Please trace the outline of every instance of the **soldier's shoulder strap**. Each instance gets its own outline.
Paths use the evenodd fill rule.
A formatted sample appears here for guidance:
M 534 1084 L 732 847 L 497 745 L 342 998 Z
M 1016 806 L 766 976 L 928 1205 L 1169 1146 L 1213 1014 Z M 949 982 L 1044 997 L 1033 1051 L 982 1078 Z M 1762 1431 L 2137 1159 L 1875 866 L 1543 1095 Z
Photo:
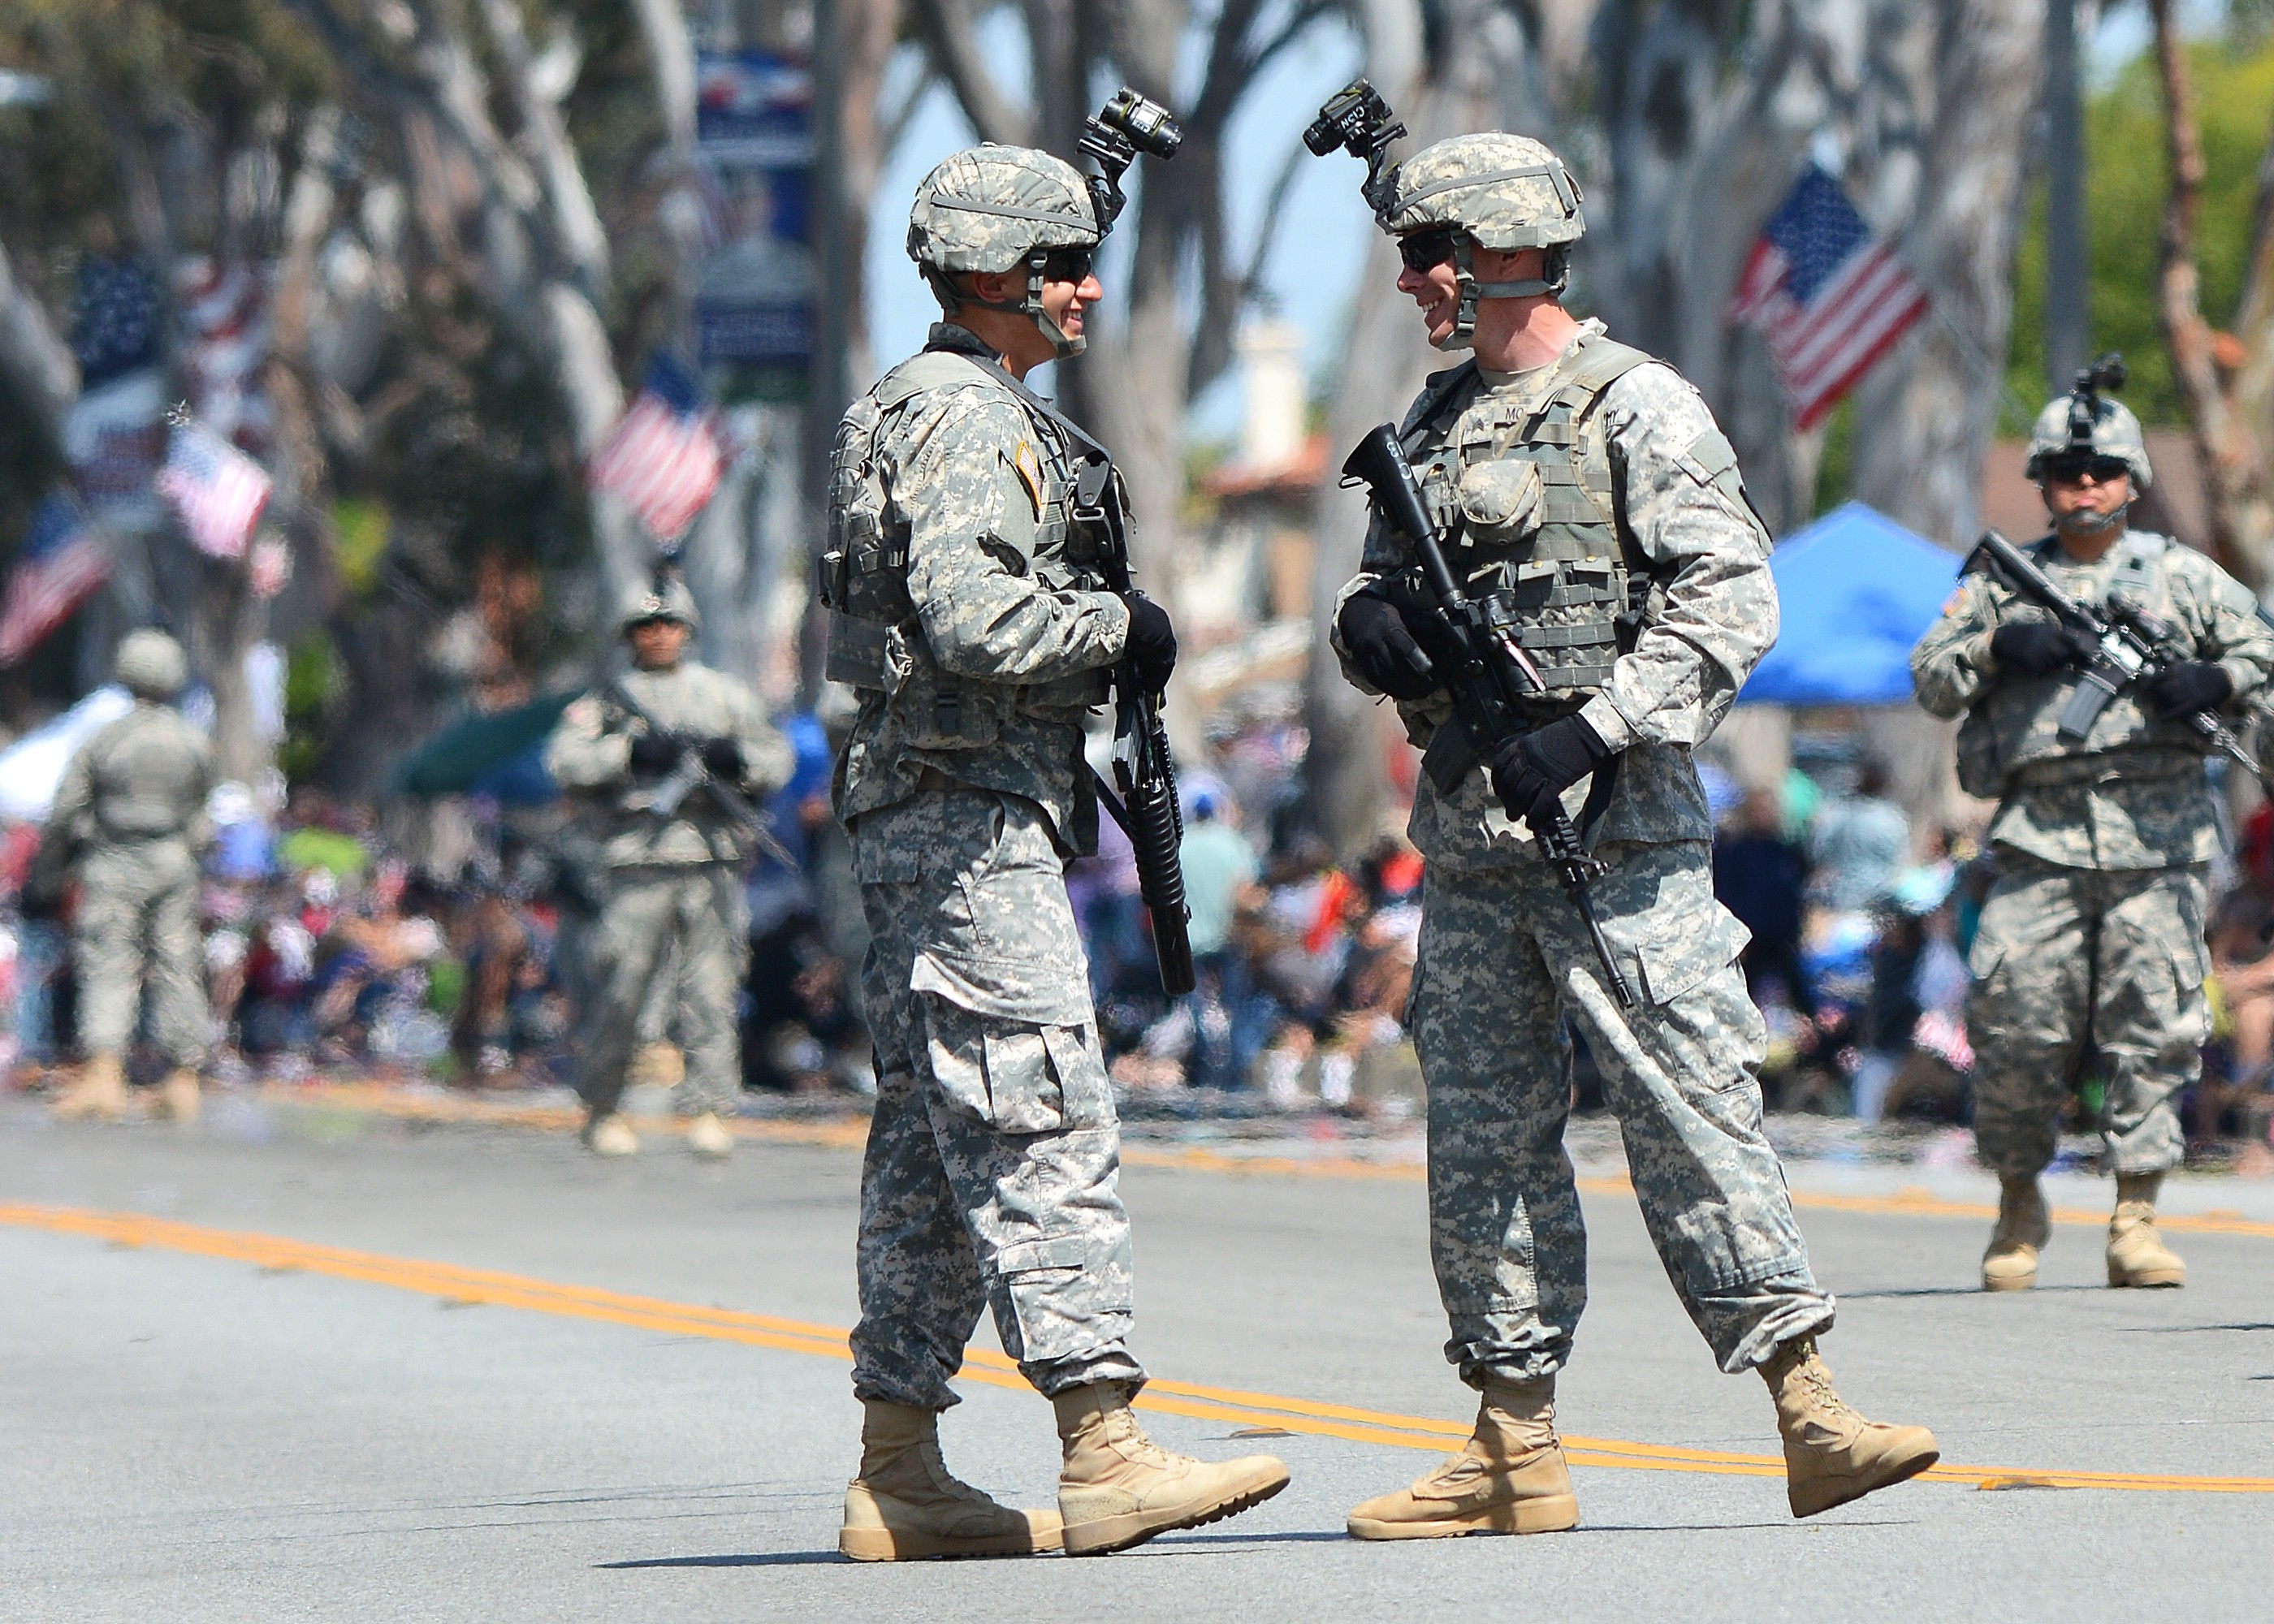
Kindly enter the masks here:
M 1422 390 L 1399 425 L 1398 436 L 1401 442 L 1432 423 L 1454 399 L 1474 384 L 1478 376 L 1478 365 L 1472 355 L 1455 366 L 1427 376 Z M 1407 445 L 1409 454 L 1414 448 Z
M 1659 359 L 1645 351 L 1596 333 L 1581 338 L 1565 357 L 1565 375 L 1547 404 L 1561 401 L 1569 404 L 1576 414 L 1584 413 L 1607 393 L 1613 383 L 1628 372 Z

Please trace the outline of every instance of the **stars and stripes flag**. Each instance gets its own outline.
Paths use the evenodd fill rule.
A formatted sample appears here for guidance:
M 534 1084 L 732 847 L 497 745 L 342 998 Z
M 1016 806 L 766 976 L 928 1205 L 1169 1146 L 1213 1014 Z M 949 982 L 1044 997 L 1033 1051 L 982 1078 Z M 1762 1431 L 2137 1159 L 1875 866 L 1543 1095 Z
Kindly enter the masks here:
M 199 423 L 183 415 L 173 425 L 166 464 L 156 479 L 159 492 L 171 503 L 194 545 L 211 557 L 230 560 L 240 559 L 269 497 L 272 481 L 258 463 Z
M 1811 162 L 1755 240 L 1726 311 L 1727 320 L 1753 325 L 1765 334 L 1799 430 L 1821 421 L 1853 384 L 1930 309 L 1930 296 L 1886 244 L 1875 237 L 1832 174 Z
M 22 659 L 109 577 L 113 564 L 107 542 L 89 523 L 77 500 L 60 489 L 48 497 L 34 512 L 0 610 L 0 665 L 12 665 Z
M 669 542 L 683 533 L 709 500 L 718 486 L 726 459 L 715 413 L 704 402 L 700 384 L 689 369 L 666 353 L 653 356 L 637 397 L 589 464 L 588 481 L 594 488 L 614 492 L 629 505 L 658 541 Z

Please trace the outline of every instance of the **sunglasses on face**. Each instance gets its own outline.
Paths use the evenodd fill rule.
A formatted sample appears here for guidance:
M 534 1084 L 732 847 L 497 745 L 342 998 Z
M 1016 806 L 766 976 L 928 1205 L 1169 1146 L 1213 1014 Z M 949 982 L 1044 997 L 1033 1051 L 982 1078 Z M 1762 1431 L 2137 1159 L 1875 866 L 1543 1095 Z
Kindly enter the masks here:
M 1093 271 L 1094 252 L 1087 247 L 1068 247 L 1050 251 L 1043 259 L 1043 275 L 1048 281 L 1080 282 L 1088 279 Z
M 2074 482 L 2088 478 L 2097 484 L 2110 484 L 2129 473 L 2128 464 L 2120 458 L 2104 455 L 2072 456 L 2050 457 L 2044 464 L 2048 477 L 2065 482 Z
M 1457 234 L 1450 229 L 1434 229 L 1407 234 L 1398 239 L 1398 251 L 1404 267 L 1419 275 L 1454 258 Z

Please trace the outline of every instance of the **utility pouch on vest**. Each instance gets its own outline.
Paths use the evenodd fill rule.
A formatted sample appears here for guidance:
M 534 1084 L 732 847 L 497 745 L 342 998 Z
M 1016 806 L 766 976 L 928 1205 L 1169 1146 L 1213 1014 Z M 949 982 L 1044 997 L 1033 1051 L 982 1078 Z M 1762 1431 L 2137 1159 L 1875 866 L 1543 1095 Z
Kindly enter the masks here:
M 1997 732 L 1986 706 L 1979 706 L 1969 711 L 1958 731 L 1955 748 L 1956 780 L 1962 792 L 1981 799 L 1994 799 L 2002 793 L 2002 773 Z

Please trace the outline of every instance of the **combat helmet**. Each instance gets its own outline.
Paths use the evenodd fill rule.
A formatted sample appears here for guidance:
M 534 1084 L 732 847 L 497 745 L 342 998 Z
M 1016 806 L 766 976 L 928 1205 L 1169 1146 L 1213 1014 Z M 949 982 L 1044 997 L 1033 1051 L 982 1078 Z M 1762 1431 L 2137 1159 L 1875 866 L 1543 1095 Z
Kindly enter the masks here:
M 1437 141 L 1397 168 L 1394 191 L 1378 222 L 1387 232 L 1400 237 L 1430 230 L 1450 229 L 1459 301 L 1453 330 L 1439 348 L 1465 348 L 1472 340 L 1480 300 L 1562 295 L 1568 282 L 1570 246 L 1585 234 L 1581 189 L 1555 154 L 1538 140 L 1490 131 Z M 1537 247 L 1545 251 L 1542 277 L 1501 282 L 1479 282 L 1472 267 L 1473 246 L 1505 252 Z
M 1072 165 L 1043 150 L 990 143 L 951 155 L 933 169 L 918 187 L 907 229 L 907 248 L 947 312 L 965 304 L 1024 313 L 1051 342 L 1060 359 L 1081 353 L 1084 339 L 1065 335 L 1044 312 L 1041 297 L 1047 257 L 1056 249 L 1095 247 L 1103 237 L 1089 184 Z M 1023 299 L 1000 302 L 977 299 L 956 288 L 953 277 L 963 272 L 1008 272 L 1024 264 L 1028 275 Z
M 2120 356 L 2111 351 L 2079 372 L 2072 390 L 2047 403 L 2033 424 L 2024 476 L 2042 483 L 2048 461 L 2065 455 L 2103 455 L 2121 460 L 2127 466 L 2135 492 L 2149 488 L 2153 479 L 2140 421 L 2127 407 L 2106 395 L 2123 386 L 2127 373 Z
M 139 698 L 164 702 L 172 700 L 187 683 L 186 660 L 180 644 L 164 631 L 147 628 L 130 632 L 120 643 L 115 657 L 114 673 L 116 680 Z
M 686 627 L 691 634 L 700 632 L 700 620 L 691 594 L 683 581 L 675 575 L 637 587 L 625 596 L 618 620 L 619 634 L 628 634 L 635 625 L 659 620 L 674 620 Z

